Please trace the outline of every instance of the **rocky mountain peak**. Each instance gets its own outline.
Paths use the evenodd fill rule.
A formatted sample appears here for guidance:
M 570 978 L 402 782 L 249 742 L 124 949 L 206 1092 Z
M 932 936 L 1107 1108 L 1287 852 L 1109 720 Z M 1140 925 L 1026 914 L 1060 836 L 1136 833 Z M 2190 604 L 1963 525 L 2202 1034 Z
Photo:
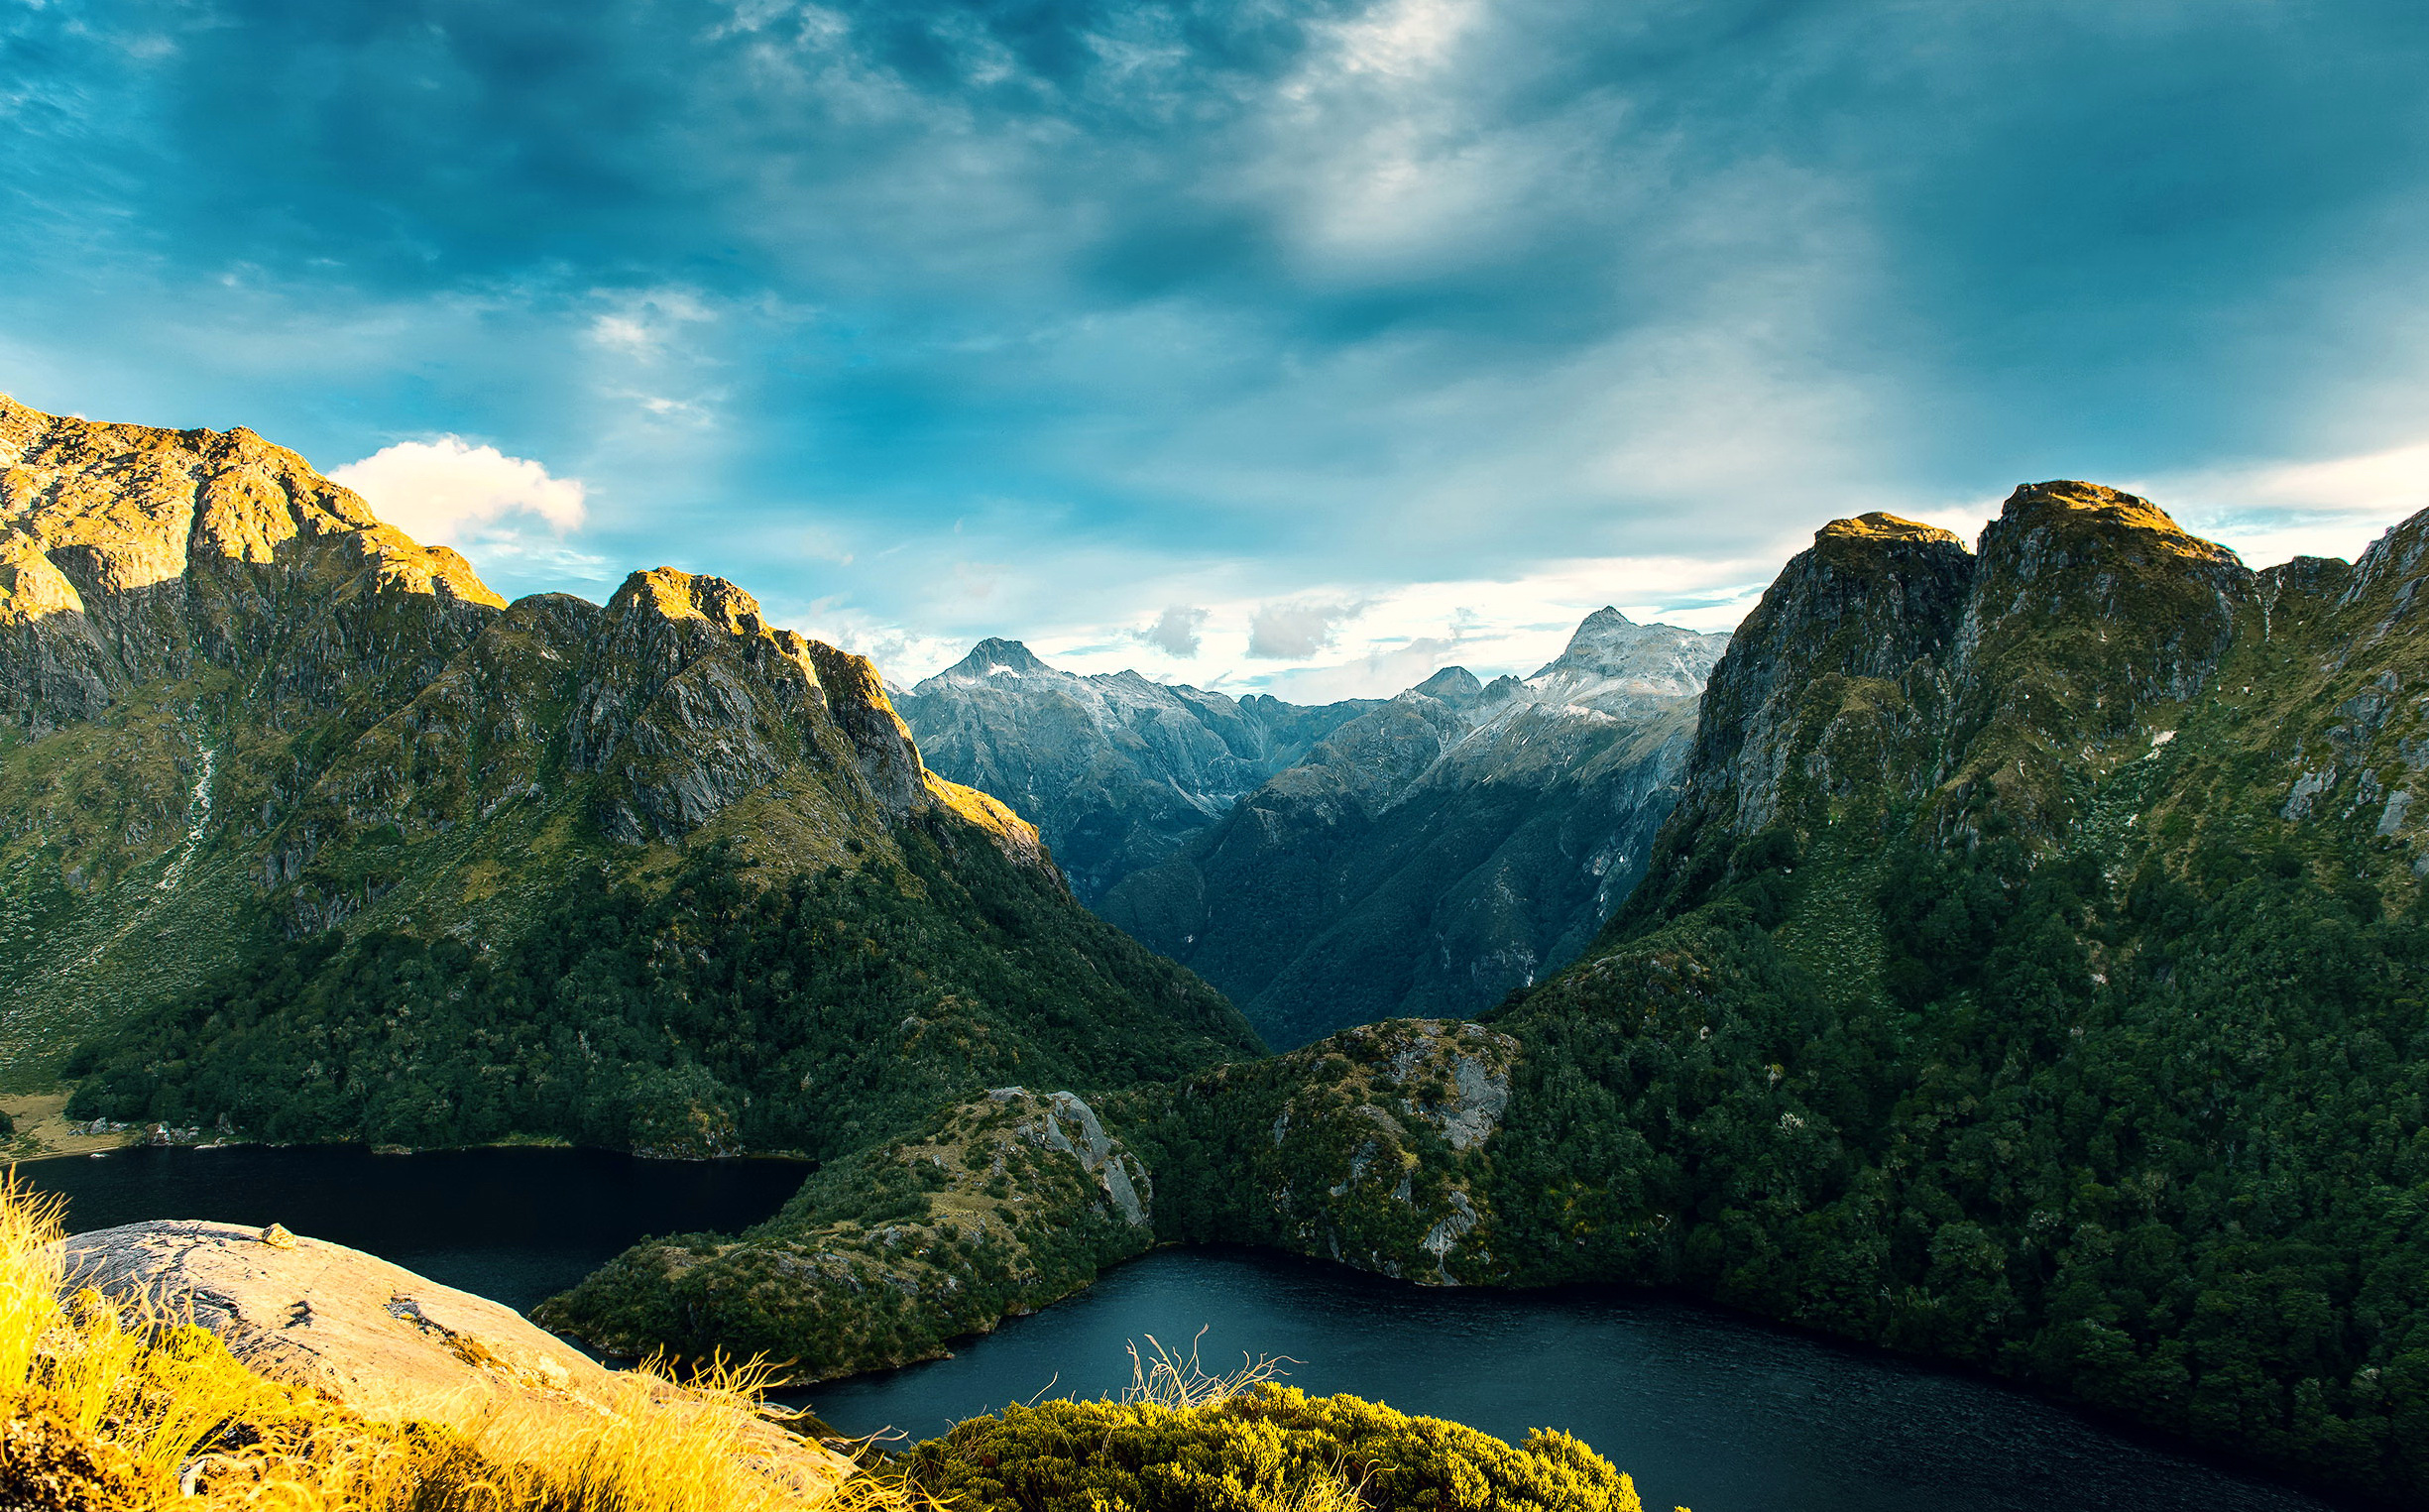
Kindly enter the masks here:
M 1615 692 L 1686 697 L 1698 693 L 1728 640 L 1726 634 L 1704 635 L 1668 625 L 1639 626 L 1615 608 L 1606 606 L 1582 621 L 1562 653 L 1526 681 L 1542 697 L 1571 701 Z
M 2150 501 L 2102 484 L 2063 480 L 2019 486 L 1983 534 L 1978 557 L 1950 532 L 1881 514 L 1830 523 L 1778 576 L 1711 679 L 1683 805 L 1688 820 L 1740 838 L 1785 817 L 1796 825 L 1848 801 L 1931 799 L 1953 815 L 1992 801 L 2033 839 L 2062 834 L 2075 817 L 2071 783 L 2139 758 L 2217 675 L 2244 609 L 2267 594 L 2332 592 L 2347 580 L 2341 564 L 2278 569 L 2263 583 L 2225 548 L 2188 534 Z
M 2019 485 L 2004 504 L 2001 518 L 1985 532 L 1986 551 L 1992 538 L 2040 529 L 2139 535 L 2159 548 L 2202 561 L 2241 565 L 2231 550 L 2185 532 L 2167 514 L 2147 500 L 2108 486 L 2074 480 Z
M 1815 535 L 1816 543 L 1826 539 L 1892 540 L 1944 542 L 1963 548 L 1962 538 L 1947 530 L 1881 512 L 1871 512 L 1855 518 L 1835 520 L 1824 525 Z
M 1773 821 L 1799 771 L 1809 787 L 1827 796 L 1879 778 L 1917 668 L 1927 673 L 1955 637 L 1977 564 L 1957 535 L 1879 512 L 1831 523 L 1816 532 L 1813 546 L 1791 559 L 1735 634 L 1727 652 L 1710 674 L 1681 807 L 1689 824 L 1709 822 L 1713 832 L 1751 834 Z M 1831 721 L 1832 748 L 1817 754 L 1809 748 L 1809 710 L 1852 680 L 1862 689 Z
M 1452 666 L 1442 669 L 1409 691 L 1429 696 L 1455 708 L 1464 707 L 1477 701 L 1482 692 L 1482 683 L 1464 667 Z
M 980 640 L 963 659 L 939 675 L 950 679 L 982 679 L 996 675 L 1027 675 L 1052 672 L 1056 670 L 1036 656 L 1020 640 L 994 638 Z
M 2054 752 L 2103 749 L 2116 760 L 2140 753 L 2143 725 L 2157 706 L 2192 700 L 2210 682 L 2233 640 L 2240 611 L 2259 598 L 2259 581 L 2229 549 L 2188 534 L 2147 499 L 2077 480 L 2021 486 L 1985 532 L 1973 589 L 1947 664 L 1960 698 L 1952 741 L 1970 748 L 1953 790 L 1990 780 L 2012 799 L 2011 813 L 2053 827 L 2065 821 Z M 2119 657 L 2110 646 L 2139 645 L 2140 655 Z
M 669 566 L 633 572 L 608 603 L 610 616 L 626 614 L 637 607 L 647 608 L 668 621 L 704 620 L 735 635 L 756 636 L 766 628 L 756 598 L 728 580 L 719 577 L 684 573 Z
M 139 684 L 208 666 L 251 666 L 268 695 L 322 706 L 365 695 L 386 678 L 397 693 L 431 676 L 503 603 L 453 550 L 424 547 L 377 520 L 359 496 L 317 475 L 301 457 L 246 431 L 174 430 L 46 414 L 0 397 L 0 631 L 13 639 L 15 655 L 0 679 L 0 717 L 37 736 L 97 715 Z M 386 653 L 369 665 L 352 649 L 376 640 Z

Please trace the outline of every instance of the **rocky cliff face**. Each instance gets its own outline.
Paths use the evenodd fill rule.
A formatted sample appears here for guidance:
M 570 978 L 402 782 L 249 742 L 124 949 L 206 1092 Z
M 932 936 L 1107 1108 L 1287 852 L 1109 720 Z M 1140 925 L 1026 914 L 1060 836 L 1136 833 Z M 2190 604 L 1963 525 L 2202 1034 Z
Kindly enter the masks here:
M 1473 1014 L 1572 958 L 1634 885 L 1674 800 L 1694 726 L 1694 700 L 1728 638 L 1634 624 L 1607 608 L 1584 621 L 1562 655 L 1527 679 L 1504 678 L 1487 687 L 1458 667 L 1341 725 L 1298 764 L 1276 775 L 1165 864 L 1125 878 L 1099 905 L 1106 917 L 1224 988 L 1273 1044 L 1300 1044 L 1353 1023 L 1402 1014 Z
M 45 1082 L 77 1037 L 180 999 L 268 940 L 401 931 L 417 938 L 512 942 L 570 885 L 643 883 L 718 846 L 764 886 L 823 873 L 908 876 L 905 835 L 923 848 L 989 847 L 1060 894 L 1063 883 L 1035 829 L 999 802 L 930 772 L 868 662 L 766 623 L 752 596 L 728 581 L 661 568 L 633 574 L 604 607 L 556 594 L 504 604 L 454 552 L 418 546 L 293 455 L 246 432 L 171 431 L 46 415 L 0 400 L 0 1077 Z
M 980 642 L 963 661 L 903 693 L 897 705 L 928 760 L 958 781 L 995 796 L 1034 820 L 1081 897 L 1093 903 L 1124 875 L 1165 859 L 1190 837 L 1219 821 L 1238 797 L 1302 757 L 1325 735 L 1372 704 L 1361 700 L 1308 709 L 1260 695 L 1242 700 L 1150 680 L 1133 671 L 1082 676 L 1048 666 L 1017 641 L 990 640 Z
M 0 396 L 0 715 L 32 738 L 101 716 L 145 684 L 242 665 L 255 698 L 320 710 L 420 685 L 456 653 L 503 603 L 454 551 L 422 547 L 378 522 L 357 496 L 316 476 L 301 458 L 241 428 L 226 434 L 104 424 L 39 413 Z
M 2079 846 L 2157 796 L 2157 784 L 2208 770 L 2235 749 L 2246 762 L 2286 768 L 2262 784 L 2307 813 L 2324 784 L 2369 778 L 2370 803 L 2402 781 L 2401 734 L 2384 741 L 2405 654 L 2396 632 L 2408 612 L 2399 560 L 2422 525 L 2408 521 L 2354 566 L 2305 559 L 2256 575 L 2224 548 L 2188 535 L 2149 502 L 2096 484 L 2063 481 L 2019 487 L 1974 553 L 1946 532 L 1880 515 L 1832 523 L 1782 573 L 1715 671 L 1678 815 L 1666 841 L 1659 881 L 1639 897 L 1648 916 L 1750 870 L 1739 850 L 1768 829 L 1794 843 L 1868 845 L 1917 811 L 1936 836 L 1972 845 L 1992 810 L 2035 850 Z M 2385 704 L 2381 717 L 2332 739 L 2312 700 L 2337 710 Z M 2346 756 L 2335 777 L 2302 756 L 2325 748 Z M 2344 675 L 2358 653 L 2338 636 L 2359 636 L 2367 676 Z
M 1755 834 L 1805 791 L 1847 796 L 1908 779 L 1890 763 L 1918 708 L 1935 708 L 1943 695 L 1937 660 L 1954 638 L 1974 566 L 1970 552 L 1951 533 L 1879 513 L 1824 525 L 1810 550 L 1792 560 L 1738 633 L 1712 673 L 1681 807 L 1681 826 L 1715 824 L 1735 835 Z

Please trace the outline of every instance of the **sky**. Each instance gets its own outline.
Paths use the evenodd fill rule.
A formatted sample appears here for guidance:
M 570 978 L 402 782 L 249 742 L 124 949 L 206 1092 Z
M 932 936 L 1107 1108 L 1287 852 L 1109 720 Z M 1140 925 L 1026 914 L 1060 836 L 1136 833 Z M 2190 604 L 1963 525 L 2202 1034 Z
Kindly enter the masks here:
M 2018 482 L 2078 476 L 2134 489 L 2260 566 L 2299 552 L 2348 556 L 2429 500 L 2429 11 L 2405 3 L 1683 0 L 832 4 L 513 0 L 0 0 L 0 390 L 40 408 L 181 427 L 245 425 L 303 454 L 420 538 L 459 546 L 500 591 L 609 595 L 628 570 L 662 564 L 734 578 L 778 622 L 865 653 L 904 685 L 990 635 L 1022 640 L 1052 662 L 1307 700 L 1393 692 L 1449 663 L 1531 672 L 1591 609 L 1726 630 L 1826 520 L 1880 508 L 1973 532 Z

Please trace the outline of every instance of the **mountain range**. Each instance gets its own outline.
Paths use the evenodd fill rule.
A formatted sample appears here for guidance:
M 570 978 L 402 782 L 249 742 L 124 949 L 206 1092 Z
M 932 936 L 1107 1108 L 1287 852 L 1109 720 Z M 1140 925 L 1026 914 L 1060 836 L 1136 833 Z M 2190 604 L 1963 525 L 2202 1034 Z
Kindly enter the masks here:
M 957 780 L 984 786 L 1035 818 L 1056 857 L 1094 860 L 1099 912 L 1162 954 L 1189 965 L 1234 999 L 1268 1042 L 1289 1047 L 1381 1016 L 1475 1013 L 1574 957 L 1635 883 L 1677 791 L 1704 679 L 1728 638 L 1631 622 L 1608 607 L 1585 619 L 1561 656 L 1526 679 L 1504 676 L 1485 686 L 1463 668 L 1446 668 L 1397 697 L 1305 708 L 1154 683 L 1134 672 L 1081 676 L 1049 668 L 1016 642 L 984 641 L 957 666 L 914 687 L 899 703 L 927 757 Z
M 11 1087 L 72 1083 L 72 1115 L 200 1136 L 426 1145 L 539 1137 L 679 1156 L 791 1150 L 822 1162 L 783 1212 L 746 1233 L 652 1237 L 543 1308 L 545 1321 L 615 1349 L 792 1357 L 808 1377 L 930 1356 L 1159 1242 L 1255 1242 L 1429 1284 L 1655 1283 L 1877 1345 L 1951 1360 L 2391 1506 L 2429 1500 L 2429 826 L 2417 798 L 2429 767 L 2429 513 L 2400 524 L 2354 563 L 2304 558 L 2256 573 L 2133 494 L 2067 480 L 2019 487 L 1977 543 L 1883 514 L 1825 523 L 1726 643 L 1596 616 L 1564 656 L 1517 687 L 1448 675 L 1326 725 L 1262 707 L 1236 746 L 1209 732 L 1193 823 L 1125 832 L 1098 906 L 1248 934 L 1251 876 L 1314 855 L 1342 921 L 1386 898 L 1481 898 L 1413 856 L 1585 859 L 1531 835 L 1597 836 L 1621 884 L 1569 893 L 1538 959 L 1481 1014 L 1381 1018 L 1273 1056 L 1219 991 L 1084 908 L 1026 820 L 930 770 L 868 663 L 771 627 L 734 584 L 662 570 L 634 574 L 605 606 L 553 595 L 501 604 L 455 554 L 413 544 L 295 457 L 249 434 L 101 425 L 0 405 L 0 1033 Z M 1280 965 L 1365 948 L 1325 921 Z M 979 681 L 1022 716 L 1021 666 Z M 1368 999 L 1398 1007 L 1428 979 L 1414 971 Z M 1254 831 L 1289 822 L 1305 837 L 1260 853 Z
M 891 1146 L 756 1231 L 644 1244 L 562 1301 L 557 1321 L 623 1346 L 793 1348 L 829 1369 L 937 1352 L 950 1338 L 1087 1283 L 1099 1267 L 1156 1241 L 1246 1240 L 1433 1284 L 1659 1283 L 1836 1335 L 1993 1370 L 2054 1395 L 2392 1506 L 2429 1495 L 2429 839 L 2414 804 L 2429 758 L 2429 645 L 2417 607 L 2429 574 L 2429 513 L 2404 523 L 2353 564 L 2307 558 L 2256 573 L 2140 498 L 2088 483 L 2022 486 L 1973 551 L 1950 533 L 1881 514 L 1830 523 L 1784 570 L 1710 674 L 1680 789 L 1642 881 L 1576 962 L 1470 1022 L 1407 1018 L 1348 1029 L 1296 1051 L 1111 1092 L 1092 1109 L 1101 1140 L 966 1111 Z M 1016 1126 L 1071 1154 L 1005 1165 L 987 1151 Z M 882 1274 L 916 1301 L 882 1323 L 858 1301 Z M 801 1286 L 776 1278 L 848 1259 L 855 1270 Z
M 1128 874 L 1166 859 L 1198 833 L 1219 822 L 1241 796 L 1302 759 L 1317 743 L 1375 702 L 1349 701 L 1315 707 L 1295 706 L 1261 694 L 1241 699 L 1148 679 L 1135 671 L 1083 676 L 1048 666 L 1017 640 L 983 640 L 959 663 L 894 696 L 894 704 L 930 763 L 1004 801 L 1038 826 L 1079 898 L 1092 904 Z

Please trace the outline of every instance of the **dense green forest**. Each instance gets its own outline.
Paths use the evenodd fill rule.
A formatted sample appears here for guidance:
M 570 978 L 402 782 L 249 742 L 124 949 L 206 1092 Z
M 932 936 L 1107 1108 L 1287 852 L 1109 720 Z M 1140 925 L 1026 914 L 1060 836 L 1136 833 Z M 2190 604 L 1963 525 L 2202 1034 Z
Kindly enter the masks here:
M 811 1380 L 937 1357 L 952 1338 L 990 1329 L 1008 1314 L 1032 1311 L 1090 1285 L 1102 1268 L 1147 1250 L 1155 1238 L 1133 1189 L 1127 1212 L 1106 1195 L 1145 1171 L 1105 1136 L 1086 1103 L 1006 1087 L 938 1113 L 910 1135 L 852 1153 L 817 1170 L 777 1216 L 738 1236 L 696 1233 L 644 1240 L 533 1314 L 537 1322 L 636 1358 L 660 1350 L 691 1360 L 718 1353 L 785 1360 L 791 1380 Z
M 2018 849 L 1991 842 L 1969 863 L 1911 848 L 1887 859 L 1878 885 L 1893 995 L 1839 993 L 1771 928 L 1802 913 L 1789 851 L 1680 919 L 1641 921 L 1585 974 L 1562 980 L 1497 1016 L 1527 1046 L 1506 1131 L 1494 1147 L 1494 1243 L 1515 1283 L 1615 1279 L 1686 1284 L 1739 1307 L 1899 1347 L 1982 1364 L 2154 1425 L 2384 1495 L 2429 1489 L 2429 1024 L 2420 995 L 2429 932 L 2415 909 L 2393 918 L 2352 889 L 2321 884 L 2284 854 L 2210 850 L 2198 881 L 2145 874 L 2113 886 L 2081 862 L 2024 869 Z M 2103 948 L 2132 936 L 2140 947 L 2123 967 Z
M 688 1155 L 770 1149 L 834 1156 L 914 1126 L 937 1107 L 984 1087 L 1019 1081 L 1087 1087 L 1173 1076 L 1220 1057 L 1255 1053 L 1255 1038 L 1217 992 L 1073 906 L 1048 878 L 980 842 L 951 845 L 950 818 L 897 829 L 905 870 L 869 865 L 760 882 L 725 848 L 702 847 L 664 880 L 614 883 L 585 872 L 519 937 L 498 943 L 385 932 L 279 940 L 190 999 L 79 1050 L 70 1115 L 219 1129 L 284 1140 L 353 1140 L 423 1147 L 536 1136 Z

